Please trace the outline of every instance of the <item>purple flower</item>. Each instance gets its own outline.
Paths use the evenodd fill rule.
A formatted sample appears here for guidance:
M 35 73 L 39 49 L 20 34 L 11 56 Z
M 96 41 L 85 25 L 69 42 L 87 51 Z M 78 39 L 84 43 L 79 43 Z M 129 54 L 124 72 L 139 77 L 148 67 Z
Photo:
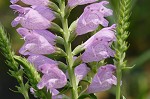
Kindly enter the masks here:
M 67 79 L 65 74 L 58 68 L 57 67 L 53 67 L 53 66 L 49 64 L 46 64 L 42 65 L 42 67 L 46 67 L 45 71 L 47 68 L 47 70 L 42 77 L 40 82 L 39 82 L 37 86 L 40 90 L 41 89 L 45 87 L 49 90 L 51 91 L 51 90 L 64 87 L 67 83 Z
M 101 66 L 98 71 L 95 75 L 93 79 L 91 84 L 89 86 L 87 92 L 90 93 L 95 93 L 101 91 L 109 90 L 111 88 L 113 84 L 116 85 L 117 83 L 117 79 L 113 74 L 113 73 L 116 69 L 117 68 L 113 65 L 109 64 L 105 66 Z
M 54 20 L 56 18 L 53 12 L 49 7 L 43 6 L 32 6 L 33 9 L 39 12 L 39 14 L 40 14 L 44 17 L 50 21 Z
M 107 58 L 111 56 L 112 57 L 113 57 L 115 52 L 107 45 L 105 45 L 102 43 L 98 43 L 96 44 L 96 43 L 86 49 L 84 53 L 83 53 L 81 58 L 83 62 L 87 63 L 90 62 L 96 61 L 100 61 Z
M 19 51 L 20 54 L 24 55 L 39 54 L 51 54 L 55 52 L 55 47 L 51 44 L 49 43 L 47 39 L 40 35 L 36 33 L 31 33 L 33 34 L 30 33 L 26 35 L 24 39 L 25 39 L 25 42 L 21 49 Z
M 18 28 L 17 31 L 23 38 L 26 38 L 27 35 L 32 34 L 30 35 L 34 34 L 38 34 L 44 37 L 50 44 L 55 45 L 55 42 L 56 36 L 52 33 L 47 30 L 31 30 L 24 28 Z
M 50 25 L 51 25 L 49 20 L 44 17 L 37 11 L 31 8 L 27 7 L 22 7 L 18 5 L 11 5 L 10 7 L 18 12 L 19 12 L 19 16 L 15 18 L 12 22 L 12 26 L 14 27 L 18 25 L 19 23 L 23 26 L 22 27 L 29 29 L 46 29 L 50 27 Z
M 108 3 L 109 5 L 109 2 L 107 1 L 102 1 L 98 3 L 94 3 L 87 6 L 86 7 L 84 10 L 85 11 L 89 11 L 90 10 L 96 13 L 97 12 L 103 16 L 104 17 L 110 16 L 114 13 L 113 12 L 112 10 L 105 7 Z
M 14 4 L 18 2 L 19 1 L 21 1 L 26 4 L 31 5 L 43 5 L 44 6 L 48 5 L 50 1 L 48 0 L 10 0 L 11 3 Z
M 83 44 L 85 49 L 85 51 L 82 55 L 81 60 L 82 58 L 83 62 L 88 63 L 88 62 L 99 61 L 107 58 L 111 56 L 112 57 L 113 57 L 115 53 L 110 47 L 111 43 L 116 40 L 115 33 L 114 34 L 115 25 L 113 25 L 110 27 L 104 28 L 90 38 Z
M 68 4 L 71 8 L 72 7 L 79 5 L 82 5 L 95 2 L 98 0 L 68 0 Z
M 31 94 L 33 94 L 36 99 L 37 97 L 35 93 L 36 90 L 32 87 L 30 89 Z
M 109 22 L 104 18 L 113 14 L 112 13 L 113 11 L 112 10 L 105 7 L 104 5 L 108 4 L 110 2 L 104 1 L 103 1 L 99 3 L 96 3 L 86 6 L 83 13 L 79 18 L 77 24 L 77 26 L 76 31 L 77 35 L 81 35 L 85 34 L 89 32 L 91 32 L 98 28 L 99 25 L 101 25 L 105 27 L 107 27 Z
M 54 67 L 58 67 L 58 63 L 55 61 L 45 56 L 41 55 L 31 55 L 28 57 L 28 61 L 34 65 L 37 70 L 42 72 L 43 71 L 44 73 L 44 69 L 42 69 L 41 65 L 46 64 L 48 64 Z
M 77 83 L 78 84 L 80 80 L 82 80 L 87 74 L 90 70 L 90 67 L 89 69 L 85 63 L 83 63 L 79 65 L 75 68 L 75 72 Z
M 52 99 L 62 99 L 64 97 L 61 95 L 59 95 L 59 91 L 55 89 L 51 89 L 50 91 L 52 94 Z
M 95 34 L 87 40 L 84 44 L 84 48 L 88 48 L 90 46 L 95 43 L 102 43 L 106 45 L 112 45 L 110 44 L 114 41 L 116 41 L 115 31 L 116 27 L 116 26 L 114 23 L 112 26 L 105 28 L 104 28 Z

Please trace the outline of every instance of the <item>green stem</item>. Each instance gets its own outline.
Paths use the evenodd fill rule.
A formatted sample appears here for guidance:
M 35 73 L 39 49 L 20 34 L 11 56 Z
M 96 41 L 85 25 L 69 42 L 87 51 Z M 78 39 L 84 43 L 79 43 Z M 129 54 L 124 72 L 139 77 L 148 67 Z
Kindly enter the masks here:
M 24 89 L 23 89 L 23 93 L 22 93 L 25 99 L 30 99 L 28 93 L 28 91 L 24 87 L 24 83 L 22 81 L 20 85 Z
M 122 75 L 122 71 L 120 67 L 118 65 L 117 71 L 116 69 L 117 75 L 117 85 L 116 89 L 117 87 L 116 94 L 116 99 L 120 99 L 121 93 L 121 83 Z
M 119 0 L 119 6 L 117 14 L 118 15 L 117 22 L 117 31 L 116 29 L 117 35 L 116 34 L 117 41 L 115 43 L 115 51 L 116 49 L 115 61 L 114 61 L 117 68 L 116 67 L 117 77 L 117 84 L 116 95 L 116 99 L 120 99 L 121 95 L 121 85 L 122 73 L 122 69 L 126 67 L 126 65 L 127 61 L 125 60 L 126 54 L 126 52 L 128 48 L 128 42 L 126 41 L 127 37 L 128 39 L 129 33 L 127 30 L 127 29 L 129 25 L 129 20 L 128 22 L 130 15 L 131 5 L 131 1 L 133 0 Z
M 71 49 L 71 44 L 69 43 L 64 44 L 66 45 L 66 46 L 67 60 L 69 68 L 68 67 L 68 72 L 70 80 L 70 82 L 72 86 L 72 99 L 77 99 L 78 97 L 78 91 L 77 87 L 78 87 L 76 83 L 76 79 L 73 66 L 73 57 Z
M 69 19 L 65 18 L 65 13 L 66 15 L 65 10 L 65 1 L 63 1 L 60 3 L 61 15 L 62 19 L 61 20 L 63 28 L 64 34 L 63 34 L 65 42 L 64 41 L 64 46 L 66 51 L 67 57 L 66 58 L 68 66 L 68 72 L 70 80 L 70 82 L 72 86 L 72 99 L 77 99 L 78 97 L 78 88 L 77 90 L 78 87 L 76 83 L 76 79 L 74 71 L 73 64 L 74 60 L 73 62 L 73 56 L 71 46 L 71 42 L 69 42 L 70 33 L 68 27 L 68 20 Z

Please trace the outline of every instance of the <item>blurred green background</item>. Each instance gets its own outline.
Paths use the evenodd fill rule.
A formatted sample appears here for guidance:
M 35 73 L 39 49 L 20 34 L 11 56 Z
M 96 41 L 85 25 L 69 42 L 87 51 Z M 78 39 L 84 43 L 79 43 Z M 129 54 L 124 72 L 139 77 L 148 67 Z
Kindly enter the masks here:
M 125 95 L 127 99 L 150 99 L 150 0 L 133 0 L 132 8 L 132 14 L 130 20 L 131 24 L 129 28 L 129 30 L 131 33 L 128 39 L 128 41 L 130 44 L 130 46 L 127 52 L 128 67 L 129 66 L 133 66 L 131 65 L 136 64 L 134 68 L 132 70 L 128 71 L 125 70 L 123 76 L 123 84 L 122 91 L 124 95 Z M 9 0 L 0 0 L 0 22 L 4 25 L 5 29 L 9 34 L 11 41 L 13 49 L 16 53 L 17 55 L 19 49 L 23 43 L 23 40 L 21 40 L 19 35 L 16 33 L 15 28 L 12 28 L 10 24 L 11 22 L 15 17 L 14 12 L 9 8 L 10 2 L 9 4 Z M 5 58 L 0 53 L 0 99 L 23 99 L 22 95 L 13 92 L 9 89 L 15 90 L 15 85 L 17 85 L 17 84 L 16 80 L 8 75 L 8 69 L 5 63 Z M 101 92 L 99 93 L 100 97 L 97 99 L 114 99 L 114 87 L 110 90 L 105 92 Z M 116 9 L 116 4 L 119 0 L 110 0 L 112 7 L 110 7 Z M 79 10 L 83 11 L 80 9 L 84 6 L 80 6 L 74 10 L 75 17 L 79 15 L 78 10 Z

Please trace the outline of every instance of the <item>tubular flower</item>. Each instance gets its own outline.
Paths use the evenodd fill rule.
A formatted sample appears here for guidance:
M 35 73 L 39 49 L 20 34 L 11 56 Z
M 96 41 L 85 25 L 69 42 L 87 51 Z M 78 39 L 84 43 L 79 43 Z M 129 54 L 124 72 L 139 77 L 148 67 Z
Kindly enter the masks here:
M 51 90 L 64 87 L 67 83 L 67 79 L 65 74 L 58 68 L 56 67 L 51 66 L 53 65 L 48 64 L 44 64 L 40 66 L 44 68 L 41 70 L 45 70 L 47 71 L 42 71 L 44 74 L 42 77 L 41 81 L 40 81 L 37 86 L 40 90 L 41 89 L 45 87 L 49 90 L 51 91 Z
M 108 45 L 104 45 L 103 43 L 98 43 L 96 44 L 96 43 L 86 49 L 84 53 L 83 53 L 81 58 L 83 62 L 87 63 L 90 62 L 97 61 L 97 62 L 110 57 L 110 56 L 113 57 L 115 53 Z
M 24 39 L 25 39 L 25 42 L 21 49 L 19 51 L 20 54 L 24 55 L 39 54 L 50 54 L 55 52 L 55 47 L 47 41 L 47 39 L 40 35 L 36 33 L 34 33 L 26 35 Z
M 88 63 L 88 62 L 99 61 L 107 58 L 111 56 L 112 57 L 113 57 L 115 53 L 110 47 L 111 43 L 116 40 L 115 33 L 114 34 L 115 25 L 110 26 L 112 27 L 108 27 L 101 30 L 90 38 L 83 44 L 85 49 L 85 51 L 82 55 L 81 60 L 82 58 L 83 62 Z
M 21 1 L 26 4 L 31 5 L 39 5 L 46 6 L 51 2 L 48 0 L 10 0 L 11 3 L 14 4 L 18 2 L 19 1 Z
M 117 41 L 116 40 L 115 32 L 116 26 L 114 23 L 112 26 L 104 28 L 95 34 L 87 40 L 84 44 L 84 48 L 88 48 L 88 47 L 93 45 L 91 44 L 98 43 L 102 43 L 106 45 L 111 45 L 113 41 Z
M 79 65 L 75 68 L 75 73 L 77 81 L 77 85 L 79 82 L 80 81 L 87 75 L 87 74 L 90 70 L 90 67 L 89 69 L 85 63 L 83 63 Z
M 82 5 L 95 2 L 98 0 L 68 0 L 68 4 L 70 7 L 74 7 L 78 5 Z
M 40 66 L 44 64 L 49 64 L 53 66 L 54 67 L 58 67 L 58 63 L 55 61 L 45 56 L 41 55 L 31 55 L 28 57 L 28 61 L 33 64 L 38 71 L 41 71 L 42 67 Z
M 12 26 L 14 27 L 18 25 L 19 23 L 23 26 L 22 27 L 29 29 L 46 29 L 50 27 L 50 25 L 51 25 L 49 20 L 44 17 L 37 11 L 29 7 L 22 7 L 18 5 L 11 5 L 10 7 L 18 12 L 19 12 L 19 16 L 15 18 L 12 22 Z
M 102 91 L 108 90 L 112 87 L 113 83 L 115 86 L 117 83 L 117 79 L 113 74 L 113 73 L 116 69 L 117 68 L 113 65 L 109 64 L 105 66 L 101 66 L 98 71 L 95 75 L 92 81 L 92 82 L 89 86 L 87 90 L 88 93 L 94 93 Z
M 53 12 L 49 7 L 43 6 L 31 6 L 34 10 L 38 11 L 39 15 L 40 14 L 48 20 L 51 21 L 55 19 L 56 18 Z
M 79 18 L 77 24 L 77 26 L 76 31 L 77 35 L 81 35 L 85 34 L 89 32 L 91 32 L 98 28 L 99 25 L 101 25 L 105 27 L 107 27 L 109 22 L 104 18 L 113 14 L 112 13 L 113 11 L 112 10 L 105 7 L 105 5 L 109 3 L 110 2 L 104 1 L 103 1 L 99 3 L 96 3 L 86 6 L 83 13 Z
M 59 95 L 59 91 L 55 89 L 51 89 L 50 91 L 52 94 L 52 99 L 63 99 L 63 96 L 61 95 Z
M 56 37 L 54 34 L 47 30 L 31 30 L 24 28 L 18 28 L 17 31 L 22 37 L 23 38 L 25 39 L 27 35 L 38 34 L 44 37 L 50 44 L 55 45 L 55 41 Z

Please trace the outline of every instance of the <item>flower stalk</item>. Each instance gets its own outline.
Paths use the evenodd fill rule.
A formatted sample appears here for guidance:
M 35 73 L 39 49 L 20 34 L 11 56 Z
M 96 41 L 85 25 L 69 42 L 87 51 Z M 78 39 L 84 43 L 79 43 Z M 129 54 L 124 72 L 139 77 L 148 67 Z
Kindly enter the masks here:
M 128 26 L 129 28 L 129 23 L 128 21 L 130 16 L 131 4 L 131 0 L 120 0 L 119 6 L 118 10 L 119 8 L 118 14 L 117 12 L 118 17 L 117 22 L 117 28 L 116 32 L 117 32 L 116 38 L 117 36 L 117 41 L 115 43 L 114 48 L 116 51 L 116 53 L 114 63 L 115 64 L 117 68 L 116 70 L 117 80 L 116 95 L 116 99 L 120 99 L 121 95 L 121 86 L 122 72 L 123 68 L 126 68 L 126 65 L 127 61 L 125 60 L 126 52 L 128 48 L 128 42 L 126 41 L 127 37 L 128 39 L 129 33 L 127 30 Z
M 66 51 L 67 57 L 66 56 L 68 67 L 68 72 L 70 80 L 70 82 L 72 86 L 72 99 L 77 99 L 78 97 L 78 92 L 77 88 L 76 79 L 73 66 L 73 56 L 71 46 L 71 42 L 69 40 L 70 34 L 68 26 L 68 20 L 65 16 L 66 12 L 65 11 L 65 1 L 62 1 L 61 6 L 60 4 L 61 10 L 61 17 L 62 19 L 61 20 L 64 32 L 63 34 L 65 42 L 64 45 Z

